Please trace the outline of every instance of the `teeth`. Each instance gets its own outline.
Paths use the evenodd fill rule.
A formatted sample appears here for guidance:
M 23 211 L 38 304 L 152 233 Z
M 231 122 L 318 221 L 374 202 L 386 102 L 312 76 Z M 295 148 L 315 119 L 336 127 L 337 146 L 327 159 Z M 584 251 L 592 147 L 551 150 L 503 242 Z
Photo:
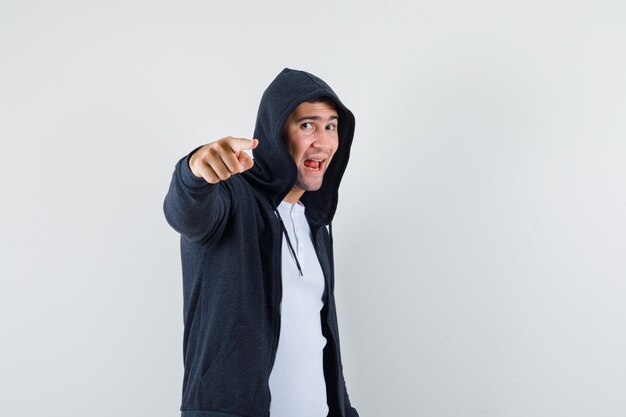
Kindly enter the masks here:
M 305 160 L 304 167 L 312 171 L 318 171 L 321 169 L 321 165 L 324 163 L 325 159 L 316 159 L 310 158 Z M 311 165 L 318 165 L 315 167 L 309 165 Z M 308 163 L 306 162 L 309 161 Z

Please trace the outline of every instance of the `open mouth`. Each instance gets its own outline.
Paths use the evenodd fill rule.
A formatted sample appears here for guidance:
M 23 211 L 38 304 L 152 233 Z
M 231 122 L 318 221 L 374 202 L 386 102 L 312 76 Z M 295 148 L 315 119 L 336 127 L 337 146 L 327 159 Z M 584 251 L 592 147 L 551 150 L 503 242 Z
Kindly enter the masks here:
M 324 160 L 312 159 L 308 159 L 304 161 L 304 165 L 308 170 L 315 171 L 319 171 L 322 169 L 323 163 L 326 161 Z

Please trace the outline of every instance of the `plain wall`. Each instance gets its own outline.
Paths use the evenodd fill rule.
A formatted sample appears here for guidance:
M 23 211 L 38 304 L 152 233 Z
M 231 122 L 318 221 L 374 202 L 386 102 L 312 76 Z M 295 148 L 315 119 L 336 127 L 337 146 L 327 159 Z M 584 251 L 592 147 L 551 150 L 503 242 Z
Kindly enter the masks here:
M 178 235 L 166 224 L 161 207 L 176 161 L 198 145 L 229 135 L 251 137 L 261 92 L 284 67 L 308 70 L 326 80 L 356 115 L 357 127 L 351 162 L 343 182 L 334 225 L 338 302 L 345 374 L 351 398 L 362 416 L 623 417 L 626 413 L 626 115 L 626 4 L 622 1 L 320 1 L 316 2 L 206 1 L 0 1 L 0 416 L 81 416 L 178 416 L 182 378 L 182 295 Z

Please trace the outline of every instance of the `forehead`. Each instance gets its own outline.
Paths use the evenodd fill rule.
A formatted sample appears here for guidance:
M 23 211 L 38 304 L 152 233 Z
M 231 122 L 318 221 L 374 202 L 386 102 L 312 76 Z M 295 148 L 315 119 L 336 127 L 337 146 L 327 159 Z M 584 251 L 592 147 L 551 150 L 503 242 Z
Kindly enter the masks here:
M 337 112 L 333 105 L 329 103 L 325 102 L 302 102 L 296 107 L 290 115 L 289 118 L 298 118 L 311 116 L 312 117 L 318 116 L 327 119 L 328 117 L 335 116 L 337 117 Z

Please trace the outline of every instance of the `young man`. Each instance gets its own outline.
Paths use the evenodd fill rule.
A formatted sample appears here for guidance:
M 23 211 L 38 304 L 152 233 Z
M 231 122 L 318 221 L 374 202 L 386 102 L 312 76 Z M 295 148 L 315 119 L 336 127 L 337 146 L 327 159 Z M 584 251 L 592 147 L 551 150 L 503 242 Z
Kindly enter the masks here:
M 334 271 L 331 229 L 330 225 L 336 209 L 339 185 L 347 164 L 355 125 L 354 117 L 325 82 L 307 72 L 284 69 L 264 92 L 260 105 L 253 139 L 227 137 L 197 148 L 177 163 L 164 205 L 165 215 L 170 225 L 181 234 L 184 302 L 184 367 L 182 417 L 359 417 L 349 400 L 342 371 L 334 293 Z M 254 160 L 244 151 L 254 149 Z

